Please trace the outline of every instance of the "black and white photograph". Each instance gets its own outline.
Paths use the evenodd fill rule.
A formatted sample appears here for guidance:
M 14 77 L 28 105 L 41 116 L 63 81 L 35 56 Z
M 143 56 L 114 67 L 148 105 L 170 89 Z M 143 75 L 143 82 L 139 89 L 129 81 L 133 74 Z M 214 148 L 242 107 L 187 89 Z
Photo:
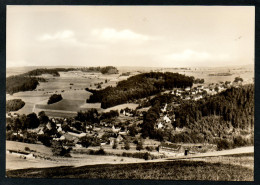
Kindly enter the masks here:
M 112 179 L 226 181 L 254 181 L 255 75 L 255 6 L 123 6 L 57 5 L 6 5 L 6 142 L 6 178 Z

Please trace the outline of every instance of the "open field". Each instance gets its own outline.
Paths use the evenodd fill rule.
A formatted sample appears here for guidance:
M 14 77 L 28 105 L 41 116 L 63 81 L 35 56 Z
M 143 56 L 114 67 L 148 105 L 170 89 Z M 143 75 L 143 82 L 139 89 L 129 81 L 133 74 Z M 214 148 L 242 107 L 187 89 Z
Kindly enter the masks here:
M 50 104 L 36 104 L 36 107 L 34 108 L 41 109 L 57 110 L 74 111 L 78 111 L 81 105 L 82 105 L 86 102 L 83 100 L 76 100 L 62 99 L 62 100 L 56 103 Z
M 46 167 L 65 166 L 79 166 L 88 165 L 105 164 L 128 163 L 144 162 L 144 159 L 130 158 L 126 157 L 110 156 L 102 156 L 90 155 L 78 153 L 71 153 L 72 158 L 60 157 L 56 157 L 52 155 L 51 148 L 45 146 L 41 144 L 31 144 L 19 142 L 10 141 L 6 141 L 6 149 L 9 150 L 21 151 L 25 151 L 25 147 L 29 147 L 30 149 L 35 151 L 34 154 L 39 157 L 32 159 L 23 159 L 19 157 L 9 153 L 6 154 L 6 169 L 9 170 L 19 169 L 32 168 L 42 168 Z
M 123 104 L 108 108 L 104 110 L 104 112 L 108 112 L 112 110 L 116 110 L 121 111 L 119 110 L 124 109 L 128 107 L 130 109 L 136 109 L 137 106 L 138 108 L 138 104 L 130 103 L 125 103 L 127 104 Z
M 63 111 L 72 111 L 73 116 L 80 110 L 86 110 L 91 108 L 95 108 L 100 109 L 100 103 L 94 104 L 90 104 L 86 103 L 86 99 L 92 94 L 84 89 L 91 84 L 94 88 L 94 83 L 104 82 L 107 78 L 108 82 L 106 85 L 116 85 L 116 82 L 109 81 L 114 78 L 118 78 L 118 75 L 103 75 L 100 73 L 86 73 L 79 71 L 74 71 L 72 72 L 60 72 L 60 77 L 53 77 L 49 75 L 44 76 L 48 82 L 42 82 L 37 86 L 36 90 L 32 91 L 19 92 L 12 95 L 6 94 L 6 100 L 15 99 L 21 99 L 25 102 L 25 106 L 21 109 L 17 111 L 17 113 L 24 114 L 28 114 L 34 111 L 37 113 L 44 110 L 48 116 L 61 117 L 65 115 Z M 48 98 L 54 93 L 62 95 L 63 99 L 62 101 L 48 106 L 47 102 Z
M 197 158 L 182 160 L 169 161 L 165 159 L 151 160 L 146 161 L 142 159 L 123 157 L 101 155 L 89 155 L 82 153 L 72 153 L 72 158 L 58 157 L 52 156 L 51 149 L 42 145 L 36 144 L 31 144 L 9 141 L 7 141 L 7 150 L 17 150 L 24 151 L 24 147 L 29 147 L 38 156 L 45 156 L 34 159 L 23 159 L 9 153 L 6 154 L 6 173 L 7 177 L 34 178 L 74 178 L 107 179 L 149 179 L 172 180 L 195 180 L 240 181 L 252 181 L 254 172 L 254 157 L 253 153 L 211 157 Z
M 205 84 L 216 83 L 228 81 L 234 81 L 235 77 L 240 77 L 244 79 L 243 84 L 253 83 L 254 71 L 254 69 L 250 67 L 240 68 L 236 68 L 228 67 L 226 68 L 199 68 L 195 70 L 177 71 L 175 72 L 181 73 L 179 74 L 184 74 L 188 76 L 193 76 L 196 78 L 202 78 L 205 80 Z M 218 76 L 219 73 L 229 73 L 232 75 L 228 75 L 226 76 L 224 75 Z M 168 71 L 173 72 L 175 71 L 170 70 Z
M 230 180 L 249 181 L 253 180 L 254 162 L 254 153 L 219 156 L 182 159 L 177 159 L 173 161 L 170 161 L 166 158 L 162 159 L 148 160 L 126 157 L 120 157 L 113 155 L 89 155 L 82 152 L 71 152 L 72 158 L 60 157 L 54 157 L 52 154 L 51 149 L 40 144 L 32 144 L 10 141 L 6 141 L 6 150 L 25 151 L 25 147 L 29 147 L 34 153 L 38 157 L 34 159 L 23 159 L 9 153 L 6 154 L 6 161 L 7 177 L 32 177 L 43 178 L 47 177 L 54 178 L 101 178 L 124 179 L 157 179 L 180 180 Z M 119 149 L 113 151 L 117 153 L 123 152 Z M 32 174 L 32 167 L 36 171 Z M 113 173 L 106 173 L 111 170 L 113 170 Z M 87 150 L 85 147 L 80 150 Z M 107 152 L 111 151 L 105 148 Z
M 6 100 L 18 98 L 21 99 L 26 103 L 24 107 L 16 113 L 24 114 L 28 114 L 34 111 L 38 112 L 44 109 L 48 112 L 47 115 L 52 116 L 60 116 L 64 115 L 64 111 L 58 114 L 58 110 L 66 110 L 71 111 L 74 113 L 80 110 L 85 110 L 91 108 L 96 108 L 100 110 L 100 104 L 90 104 L 84 103 L 89 97 L 91 93 L 85 91 L 85 87 L 91 88 L 95 88 L 94 84 L 103 83 L 102 88 L 109 86 L 115 86 L 117 82 L 128 78 L 130 76 L 120 76 L 120 74 L 104 75 L 100 73 L 96 73 L 77 71 L 71 71 L 67 72 L 60 72 L 60 77 L 44 76 L 48 82 L 41 82 L 35 91 L 29 91 L 16 93 L 12 95 L 7 94 Z M 253 66 L 244 66 L 246 67 L 208 68 L 190 68 L 190 70 L 185 69 L 161 68 L 137 68 L 119 67 L 120 73 L 125 72 L 131 72 L 131 76 L 140 72 L 159 71 L 168 71 L 193 76 L 196 78 L 201 78 L 205 79 L 205 84 L 216 83 L 222 81 L 233 81 L 235 77 L 239 76 L 244 79 L 244 84 L 253 82 L 254 72 Z M 65 100 L 55 105 L 47 105 L 47 101 L 50 95 L 56 93 L 61 94 Z M 15 74 L 20 74 L 36 68 L 38 67 L 27 67 L 23 68 L 11 68 L 7 69 L 7 76 Z M 130 108 L 136 108 L 135 104 L 124 104 L 104 110 L 105 112 L 118 109 L 119 110 L 128 106 Z M 214 74 L 220 74 L 229 73 L 232 75 L 224 76 L 214 76 Z M 106 79 L 108 83 L 104 83 Z

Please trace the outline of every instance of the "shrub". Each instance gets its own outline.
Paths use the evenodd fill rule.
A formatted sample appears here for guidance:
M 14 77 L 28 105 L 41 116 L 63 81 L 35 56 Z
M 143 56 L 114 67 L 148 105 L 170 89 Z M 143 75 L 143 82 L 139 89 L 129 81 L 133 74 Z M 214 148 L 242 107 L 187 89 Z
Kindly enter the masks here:
M 126 140 L 125 139 L 124 145 L 124 149 L 129 150 L 130 149 L 130 145 L 128 141 Z
M 23 136 L 23 142 L 28 143 L 30 143 L 35 144 L 37 141 L 37 135 L 38 134 L 34 133 L 25 132 Z
M 147 152 L 145 153 L 140 152 L 134 153 L 129 153 L 123 152 L 122 155 L 124 157 L 130 157 L 143 159 L 148 160 L 155 159 L 156 157 Z
M 6 134 L 6 140 L 12 140 L 13 132 L 14 131 L 9 130 L 11 131 L 7 131 Z
M 118 145 L 117 141 L 115 140 L 114 139 L 114 143 L 112 147 L 113 149 L 117 149 Z
M 53 154 L 55 156 L 61 156 L 70 157 L 70 154 L 69 154 L 72 148 L 67 148 L 67 149 L 62 146 L 62 142 L 58 141 L 53 141 L 51 145 Z
M 142 141 L 140 141 L 137 143 L 136 150 L 140 150 L 139 151 L 143 149 L 143 145 Z
M 51 137 L 50 136 L 46 134 L 41 134 L 43 135 L 39 135 L 38 138 L 39 141 L 43 143 L 42 144 L 48 147 L 52 146 L 51 145 Z
M 25 104 L 25 102 L 20 99 L 11 99 L 13 100 L 8 100 L 6 103 L 6 112 L 15 111 L 16 111 L 22 108 Z
M 29 147 L 25 147 L 24 150 L 26 151 L 30 151 L 30 148 Z
M 237 136 L 239 137 L 235 137 L 233 141 L 234 141 L 234 147 L 239 147 L 244 146 L 248 144 L 248 141 L 241 136 Z
M 47 103 L 50 104 L 51 104 L 61 101 L 63 99 L 61 95 L 62 94 L 54 94 L 52 95 L 51 95 Z
M 217 146 L 218 150 L 229 149 L 231 148 L 231 143 L 226 139 L 219 139 L 221 140 L 217 141 Z
M 106 153 L 102 147 L 101 149 L 100 149 L 93 153 L 95 153 L 95 155 L 106 155 Z
M 28 128 L 36 128 L 40 125 L 40 121 L 35 113 L 34 112 L 29 114 L 26 116 L 25 124 L 27 129 Z
M 151 146 L 148 146 L 144 148 L 148 151 L 153 151 L 155 148 Z
M 143 157 L 146 161 L 147 160 L 151 159 L 151 157 L 148 152 L 146 152 Z
M 89 136 L 85 136 L 81 138 L 80 137 L 79 142 L 83 145 L 81 146 L 88 148 L 86 147 L 93 146 L 100 146 L 100 142 L 98 138 L 96 137 Z
M 102 148 L 98 150 L 94 150 L 90 149 L 88 152 L 89 155 L 106 155 L 107 154 L 104 150 L 103 148 Z

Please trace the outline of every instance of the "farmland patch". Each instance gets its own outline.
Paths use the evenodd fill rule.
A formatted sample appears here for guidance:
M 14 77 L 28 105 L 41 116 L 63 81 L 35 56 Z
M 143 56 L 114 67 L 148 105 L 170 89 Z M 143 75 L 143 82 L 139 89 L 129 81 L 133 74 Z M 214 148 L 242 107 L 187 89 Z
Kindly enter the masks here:
M 130 103 L 125 103 L 127 104 L 123 104 L 108 108 L 104 110 L 104 112 L 108 112 L 112 110 L 116 110 L 121 111 L 119 110 L 124 109 L 128 107 L 130 109 L 136 109 L 138 106 L 138 104 Z
M 38 109 L 44 109 L 57 110 L 74 111 L 78 111 L 81 105 L 82 105 L 86 102 L 83 100 L 76 100 L 64 99 L 56 103 L 52 104 L 37 104 L 36 107 Z

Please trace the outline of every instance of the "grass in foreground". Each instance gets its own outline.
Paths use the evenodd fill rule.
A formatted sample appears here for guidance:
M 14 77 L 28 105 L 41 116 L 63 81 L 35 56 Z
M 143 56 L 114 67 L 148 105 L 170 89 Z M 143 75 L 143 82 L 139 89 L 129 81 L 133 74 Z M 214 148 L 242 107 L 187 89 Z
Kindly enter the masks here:
M 253 181 L 253 170 L 243 167 L 226 164 L 216 163 L 208 163 L 200 161 L 172 161 L 168 162 L 148 163 L 126 164 L 122 164 L 118 165 L 114 164 L 109 164 L 88 166 L 78 167 L 61 167 L 47 168 L 27 169 L 7 171 L 7 177 L 38 178 L 75 178 L 98 179 L 146 179 L 169 180 L 202 180 L 225 181 Z

